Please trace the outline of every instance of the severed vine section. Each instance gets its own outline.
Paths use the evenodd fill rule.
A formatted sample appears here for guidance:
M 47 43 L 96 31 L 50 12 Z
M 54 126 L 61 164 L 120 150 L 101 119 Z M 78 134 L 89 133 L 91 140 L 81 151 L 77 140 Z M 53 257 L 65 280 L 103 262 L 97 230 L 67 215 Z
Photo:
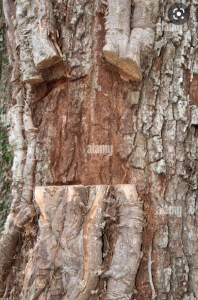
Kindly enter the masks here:
M 141 252 L 143 221 L 143 204 L 138 197 L 135 184 L 110 186 L 106 185 L 94 186 L 63 186 L 37 187 L 35 193 L 36 201 L 41 211 L 41 216 L 39 221 L 40 233 L 36 244 L 30 255 L 29 262 L 26 267 L 25 274 L 23 295 L 24 299 L 47 299 L 50 294 L 53 299 L 76 300 L 94 299 L 98 296 L 105 300 L 112 299 L 131 299 L 134 289 L 136 275 L 142 255 Z
M 112 64 L 117 67 L 122 78 L 126 80 L 142 80 L 141 63 L 144 58 L 148 56 L 153 47 L 155 34 L 155 25 L 158 14 L 159 5 L 157 0 L 134 0 L 135 7 L 132 26 L 132 30 L 130 30 L 131 6 L 131 0 L 109 0 L 109 13 L 106 24 L 106 28 L 107 32 L 106 37 L 106 44 L 103 49 L 103 53 L 107 62 Z
M 56 38 L 58 34 L 57 30 L 55 30 L 55 20 L 53 12 L 53 8 L 51 0 L 39 1 L 33 0 L 29 1 L 23 0 L 16 0 L 16 16 L 18 24 L 18 29 L 20 45 L 20 63 L 21 69 L 23 76 L 22 81 L 26 83 L 33 84 L 37 84 L 43 82 L 44 78 L 40 70 L 47 68 L 53 65 L 62 60 L 62 55 L 59 47 L 56 41 Z

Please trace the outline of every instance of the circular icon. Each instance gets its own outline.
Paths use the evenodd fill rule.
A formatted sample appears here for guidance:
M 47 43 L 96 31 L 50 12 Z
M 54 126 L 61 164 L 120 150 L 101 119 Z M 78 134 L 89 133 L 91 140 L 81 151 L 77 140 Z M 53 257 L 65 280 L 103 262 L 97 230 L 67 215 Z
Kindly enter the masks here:
M 169 8 L 168 13 L 168 17 L 171 22 L 176 25 L 181 25 L 186 23 L 189 19 L 190 15 L 190 11 L 188 7 L 185 4 L 181 3 L 175 3 Z

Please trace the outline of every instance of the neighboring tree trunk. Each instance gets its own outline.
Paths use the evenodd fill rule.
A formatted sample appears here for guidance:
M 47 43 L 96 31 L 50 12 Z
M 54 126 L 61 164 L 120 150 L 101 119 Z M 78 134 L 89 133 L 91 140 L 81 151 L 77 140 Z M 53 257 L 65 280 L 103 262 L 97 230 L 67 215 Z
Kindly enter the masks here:
M 185 25 L 172 25 L 167 18 L 171 1 L 135 1 L 130 5 L 129 1 L 75 0 L 3 0 L 5 23 L 6 50 L 10 67 L 7 87 L 6 110 L 10 124 L 9 136 L 14 158 L 12 170 L 12 204 L 0 242 L 0 296 L 8 299 L 55 300 L 105 300 L 122 299 L 193 300 L 198 299 L 198 207 L 197 203 L 198 113 L 198 68 L 196 8 L 198 4 L 197 0 L 189 1 L 190 19 Z M 132 14 L 132 29 L 128 24 Z M 125 12 L 131 9 L 125 18 Z

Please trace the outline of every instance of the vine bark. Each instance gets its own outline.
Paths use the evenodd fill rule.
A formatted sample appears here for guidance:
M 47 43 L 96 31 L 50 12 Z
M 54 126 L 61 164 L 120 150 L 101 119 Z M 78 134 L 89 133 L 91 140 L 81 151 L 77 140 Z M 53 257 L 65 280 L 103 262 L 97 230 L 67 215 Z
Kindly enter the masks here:
M 144 300 L 154 297 L 158 300 L 172 299 L 189 300 L 198 299 L 198 281 L 197 190 L 197 136 L 198 114 L 197 88 L 198 84 L 197 24 L 196 19 L 197 0 L 187 1 L 191 14 L 188 23 L 181 26 L 171 24 L 167 16 L 171 1 L 143 1 L 149 14 L 146 20 L 142 1 L 135 1 L 135 12 L 131 29 L 129 21 L 132 2 L 116 2 L 121 9 L 115 12 L 114 1 L 91 0 L 35 1 L 3 0 L 7 46 L 10 68 L 10 80 L 6 99 L 10 121 L 10 140 L 14 156 L 13 168 L 12 205 L 0 243 L 0 296 L 4 295 L 5 288 L 9 299 L 79 299 L 112 299 L 121 294 L 122 299 Z M 136 191 L 130 199 L 136 199 L 135 204 L 127 206 L 123 197 L 125 185 L 135 187 Z M 118 60 L 125 58 L 124 67 L 107 58 L 108 45 L 113 45 Z M 37 188 L 47 191 L 42 201 L 38 202 Z M 99 150 L 108 145 L 112 146 L 112 156 Z M 101 193 L 107 195 L 91 199 L 91 193 Z M 92 153 L 86 151 L 90 145 L 98 150 Z M 126 255 L 120 254 L 121 245 L 125 245 Z M 127 57 L 133 59 L 132 72 Z M 145 36 L 149 39 L 148 47 L 144 47 Z M 92 265 L 98 276 L 92 277 Z M 122 32 L 118 32 L 116 26 L 122 26 Z M 124 10 L 128 16 L 123 17 Z

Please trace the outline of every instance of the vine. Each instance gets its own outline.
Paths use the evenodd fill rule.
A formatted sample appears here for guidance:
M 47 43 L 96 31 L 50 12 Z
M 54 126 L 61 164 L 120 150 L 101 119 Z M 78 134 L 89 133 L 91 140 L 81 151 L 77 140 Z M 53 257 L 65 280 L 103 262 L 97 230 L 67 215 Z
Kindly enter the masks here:
M 11 178 L 8 177 L 11 171 L 12 161 L 13 159 L 11 153 L 11 146 L 9 145 L 8 130 L 9 125 L 6 121 L 4 116 L 4 106 L 6 98 L 6 90 L 7 72 L 7 68 L 3 68 L 3 65 L 7 65 L 8 61 L 2 54 L 5 49 L 5 45 L 3 31 L 3 28 L 0 29 L 0 79 L 1 81 L 0 88 L 2 92 L 2 96 L 0 102 L 0 232 L 4 230 L 4 224 L 8 215 L 10 207 L 10 194 Z

